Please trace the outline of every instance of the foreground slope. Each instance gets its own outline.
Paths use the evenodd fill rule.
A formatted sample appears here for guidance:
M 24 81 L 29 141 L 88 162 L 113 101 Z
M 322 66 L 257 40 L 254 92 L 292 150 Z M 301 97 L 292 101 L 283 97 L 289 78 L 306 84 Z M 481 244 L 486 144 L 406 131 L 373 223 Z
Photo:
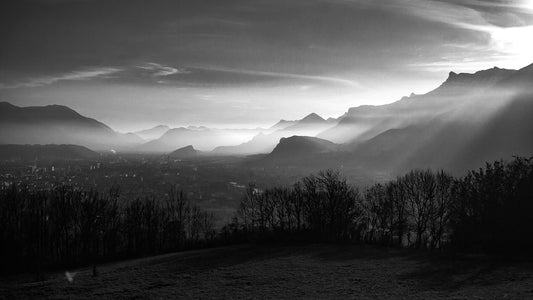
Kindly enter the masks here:
M 184 252 L 98 266 L 99 277 L 92 277 L 90 268 L 70 271 L 72 282 L 68 282 L 64 272 L 49 274 L 44 281 L 34 281 L 23 276 L 3 279 L 0 283 L 0 297 L 11 298 L 133 298 L 234 299 L 348 299 L 467 299 L 476 298 L 505 299 L 527 299 L 533 297 L 533 264 L 529 262 L 494 260 L 484 257 L 457 257 L 449 259 L 426 253 L 416 253 L 406 250 L 369 246 L 339 245 L 314 245 L 275 246 L 263 245 L 259 246 L 245 245 Z

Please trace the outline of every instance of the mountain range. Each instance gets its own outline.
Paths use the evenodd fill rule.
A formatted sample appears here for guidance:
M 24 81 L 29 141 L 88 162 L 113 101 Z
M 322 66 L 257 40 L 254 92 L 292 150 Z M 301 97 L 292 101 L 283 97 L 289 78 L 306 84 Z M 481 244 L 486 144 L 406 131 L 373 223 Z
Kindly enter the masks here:
M 317 158 L 302 157 L 299 144 L 294 142 L 293 151 L 284 151 L 294 164 L 301 164 L 303 159 L 308 164 L 323 164 L 332 166 L 359 167 L 392 174 L 399 173 L 415 168 L 444 168 L 449 171 L 457 173 L 483 165 L 487 161 L 499 159 L 508 159 L 512 156 L 533 156 L 533 83 L 533 64 L 517 71 L 495 68 L 470 74 L 458 74 L 451 72 L 447 80 L 436 89 L 424 95 L 412 95 L 390 104 L 378 106 L 362 106 L 349 109 L 336 126 L 318 134 L 318 137 L 343 144 L 328 155 Z M 291 145 L 285 145 L 286 150 Z
M 366 105 L 351 108 L 339 118 L 326 120 L 314 113 L 293 121 L 281 120 L 270 128 L 240 129 L 217 129 L 195 126 L 172 128 L 163 125 L 129 134 L 118 133 L 102 123 L 83 116 L 68 107 L 55 105 L 40 107 L 18 107 L 5 102 L 0 102 L 0 144 L 77 144 L 97 150 L 122 149 L 133 152 L 169 153 L 177 149 L 176 156 L 198 155 L 198 149 L 205 155 L 246 155 L 264 153 L 269 155 L 258 157 L 258 163 L 273 164 L 280 162 L 301 164 L 362 167 L 392 173 L 415 168 L 444 168 L 457 172 L 478 166 L 487 161 L 518 155 L 533 156 L 533 64 L 519 70 L 493 68 L 470 74 L 450 72 L 447 79 L 437 88 L 423 95 L 412 94 L 390 104 L 375 106 Z

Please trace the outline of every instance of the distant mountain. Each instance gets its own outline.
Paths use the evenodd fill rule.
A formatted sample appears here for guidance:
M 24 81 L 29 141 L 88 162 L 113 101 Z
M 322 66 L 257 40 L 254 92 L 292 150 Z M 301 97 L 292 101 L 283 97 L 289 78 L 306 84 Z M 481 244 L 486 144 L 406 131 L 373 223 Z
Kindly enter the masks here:
M 81 115 L 75 111 L 65 106 L 57 105 L 26 107 L 18 107 L 6 102 L 0 102 L 0 144 L 74 144 L 86 146 L 93 149 L 104 150 L 108 150 L 112 148 L 126 148 L 139 143 L 142 141 L 139 137 L 133 134 L 123 134 L 116 132 L 106 125 L 93 119 Z
M 201 152 L 196 150 L 192 145 L 188 145 L 188 146 L 178 149 L 168 154 L 169 159 L 170 158 L 189 158 L 196 157 L 201 154 Z
M 336 122 L 329 122 L 313 112 L 300 120 L 292 121 L 286 121 L 282 120 L 272 127 L 270 128 L 280 128 L 272 132 L 266 133 L 259 133 L 250 140 L 239 145 L 233 146 L 218 147 L 213 150 L 213 154 L 232 155 L 247 155 L 265 153 L 270 153 L 276 146 L 280 139 L 292 136 L 313 136 L 322 131 L 333 126 L 335 126 Z
M 217 155 L 247 155 L 265 153 L 270 153 L 276 145 L 277 141 L 282 137 L 277 130 L 273 133 L 267 134 L 261 132 L 256 135 L 250 140 L 246 142 L 242 143 L 238 145 L 228 146 L 220 146 L 215 148 L 211 153 Z
M 304 136 L 293 136 L 286 138 L 281 138 L 279 142 L 272 152 L 267 157 L 267 159 L 284 160 L 298 160 L 308 156 L 325 153 L 329 153 L 339 149 L 339 145 L 338 145 L 326 140 L 314 137 Z
M 277 123 L 269 128 L 267 129 L 270 131 L 274 131 L 286 128 L 293 125 L 297 123 L 298 122 L 293 120 L 291 121 L 282 119 Z
M 184 127 L 170 129 L 159 138 L 148 142 L 136 148 L 137 151 L 144 152 L 163 153 L 172 151 L 175 149 L 191 145 L 200 150 L 205 151 L 213 150 L 216 146 L 232 145 L 241 143 L 248 139 L 252 138 L 258 131 L 255 129 L 213 129 L 201 126 L 199 127 L 191 126 L 186 128 Z
M 85 147 L 74 145 L 15 145 L 9 144 L 11 145 L 0 145 L 0 160 L 34 161 L 37 160 L 68 160 L 91 159 L 95 159 L 99 157 L 99 154 Z
M 315 113 L 311 113 L 300 120 L 296 121 L 296 123 L 290 126 L 286 127 L 280 130 L 287 131 L 318 131 L 317 133 L 331 125 L 327 121 Z
M 159 125 L 152 128 L 134 132 L 134 134 L 135 134 L 145 140 L 148 141 L 160 138 L 162 135 L 170 129 L 170 127 L 166 125 Z
M 341 117 L 337 118 L 329 117 L 326 121 L 326 122 L 331 123 L 337 123 Z

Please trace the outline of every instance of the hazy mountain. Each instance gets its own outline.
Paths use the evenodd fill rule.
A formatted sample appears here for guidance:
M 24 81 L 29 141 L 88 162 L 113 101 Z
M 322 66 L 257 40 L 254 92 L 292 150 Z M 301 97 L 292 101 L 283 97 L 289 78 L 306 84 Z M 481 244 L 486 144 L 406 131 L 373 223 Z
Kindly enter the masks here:
M 268 131 L 274 131 L 286 128 L 295 124 L 299 121 L 295 120 L 284 120 L 282 119 L 277 123 L 269 128 L 268 127 Z
M 160 137 L 171 128 L 166 125 L 159 125 L 152 128 L 134 132 L 134 134 L 135 134 L 145 140 L 148 141 L 160 138 Z
M 8 145 L 0 145 L 0 160 L 19 160 L 23 161 L 46 160 L 66 160 L 89 159 L 99 158 L 99 154 L 85 147 L 76 145 L 16 145 L 10 144 Z
M 300 159 L 304 157 L 317 154 L 333 152 L 339 149 L 339 145 L 338 145 L 326 140 L 314 137 L 304 136 L 293 136 L 286 138 L 281 138 L 279 142 L 272 152 L 267 157 L 267 159 L 286 160 L 293 160 L 297 158 Z
M 334 148 L 327 157 L 323 155 L 308 156 L 316 151 L 314 146 L 308 146 L 307 155 L 300 153 L 306 149 L 294 151 L 293 160 L 303 160 L 309 165 L 323 163 L 326 159 L 330 165 L 341 165 L 348 168 L 361 168 L 370 172 L 378 171 L 389 174 L 400 173 L 415 168 L 442 168 L 457 173 L 480 166 L 487 161 L 510 158 L 514 155 L 533 156 L 533 76 L 533 65 L 516 71 L 495 68 L 470 74 L 460 74 L 450 73 L 449 77 L 441 86 L 425 95 L 411 95 L 391 104 L 379 106 L 363 106 L 350 109 L 337 126 L 318 136 L 339 136 L 344 133 L 348 142 L 340 146 L 340 150 Z
M 270 128 L 281 128 L 269 133 L 259 133 L 250 140 L 239 145 L 233 146 L 218 147 L 213 150 L 213 154 L 236 155 L 246 155 L 264 153 L 270 153 L 276 146 L 281 138 L 293 136 L 313 136 L 327 128 L 334 126 L 336 123 L 328 122 L 318 115 L 314 113 L 312 113 L 299 120 L 293 121 L 286 121 L 282 120 L 272 127 Z
M 304 119 L 299 120 L 294 124 L 290 126 L 286 127 L 280 130 L 287 131 L 312 131 L 316 130 L 320 131 L 320 130 L 331 125 L 324 119 L 315 113 L 311 113 L 303 118 Z
M 188 146 L 178 149 L 168 154 L 169 159 L 170 158 L 189 158 L 196 157 L 201 154 L 201 152 L 196 150 L 192 145 L 188 145 Z
M 446 81 L 436 89 L 426 94 L 436 96 L 441 95 L 445 96 L 456 95 L 461 95 L 465 93 L 471 93 L 486 89 L 487 88 L 516 73 L 516 70 L 503 69 L 495 67 L 491 69 L 483 70 L 473 73 L 460 73 L 450 72 Z
M 93 149 L 103 150 L 107 150 L 111 148 L 125 148 L 140 143 L 142 140 L 137 136 L 133 134 L 123 134 L 116 132 L 106 125 L 93 119 L 81 115 L 75 111 L 65 106 L 57 105 L 26 107 L 18 107 L 6 102 L 0 102 L 0 144 L 76 144 L 86 146 Z
M 157 139 L 146 143 L 136 148 L 137 151 L 146 152 L 154 152 L 158 153 L 167 152 L 190 145 L 192 145 L 196 148 L 203 151 L 209 151 L 214 149 L 215 147 L 223 145 L 232 145 L 241 143 L 253 137 L 259 131 L 256 129 L 213 129 L 201 126 L 200 127 L 190 126 L 186 128 L 184 127 L 170 129 Z
M 241 144 L 237 145 L 227 146 L 220 146 L 215 148 L 211 153 L 217 155 L 246 155 L 264 153 L 270 153 L 276 145 L 275 137 L 271 134 L 265 134 L 261 132 L 256 135 L 250 140 Z
M 336 126 L 317 134 L 318 137 L 327 139 L 337 143 L 356 143 L 370 139 L 390 129 L 407 127 L 431 120 L 450 111 L 473 104 L 472 99 L 477 98 L 479 94 L 505 79 L 516 73 L 516 71 L 496 68 L 480 71 L 473 74 L 458 74 L 451 72 L 445 82 L 434 90 L 424 95 L 410 95 L 390 104 L 375 106 L 366 105 L 350 108 L 346 114 L 342 116 Z M 486 106 L 493 106 L 490 102 Z

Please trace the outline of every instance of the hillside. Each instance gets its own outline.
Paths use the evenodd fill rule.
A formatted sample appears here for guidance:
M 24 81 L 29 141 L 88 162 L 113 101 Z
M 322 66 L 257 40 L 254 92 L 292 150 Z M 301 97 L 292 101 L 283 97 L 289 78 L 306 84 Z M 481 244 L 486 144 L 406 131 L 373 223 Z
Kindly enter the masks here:
M 176 150 L 168 154 L 169 159 L 170 158 L 192 158 L 197 156 L 201 154 L 201 152 L 196 150 L 192 145 L 190 145 Z
M 313 137 L 303 136 L 293 136 L 286 138 L 282 138 L 278 144 L 267 157 L 267 159 L 286 160 L 290 161 L 291 160 L 301 159 L 302 157 L 324 153 L 332 152 L 338 149 L 338 145 L 326 140 Z
M 315 244 L 311 245 L 260 246 L 246 245 L 182 252 L 98 266 L 99 277 L 92 277 L 90 268 L 67 271 L 72 282 L 67 281 L 66 272 L 46 274 L 46 279 L 36 282 L 15 277 L 3 279 L 0 283 L 0 298 L 95 298 L 141 298 L 226 299 L 230 298 L 291 299 L 345 299 L 349 298 L 370 299 L 504 299 L 525 299 L 533 297 L 533 265 L 529 262 L 499 260 L 495 262 L 484 257 L 465 257 L 445 258 L 437 254 L 417 253 L 404 250 L 373 246 Z

